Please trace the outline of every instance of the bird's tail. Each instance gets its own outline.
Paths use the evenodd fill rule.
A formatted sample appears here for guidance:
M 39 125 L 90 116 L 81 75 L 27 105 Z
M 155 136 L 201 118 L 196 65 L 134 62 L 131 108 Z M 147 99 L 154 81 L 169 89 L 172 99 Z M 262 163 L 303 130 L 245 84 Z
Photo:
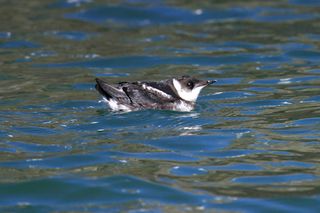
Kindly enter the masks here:
M 108 100 L 113 99 L 120 99 L 125 100 L 129 99 L 125 92 L 121 89 L 119 89 L 114 86 L 113 86 L 98 78 L 96 78 L 96 83 L 95 87 L 98 92 L 104 97 Z

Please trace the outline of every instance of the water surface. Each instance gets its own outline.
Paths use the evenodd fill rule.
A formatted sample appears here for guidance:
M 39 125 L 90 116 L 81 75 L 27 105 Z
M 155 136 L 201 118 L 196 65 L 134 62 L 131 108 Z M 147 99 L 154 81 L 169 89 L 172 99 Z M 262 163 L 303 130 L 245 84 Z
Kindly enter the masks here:
M 277 1 L 218 1 L 210 3 L 171 1 L 114 1 L 110 3 L 97 0 L 65 0 L 31 1 L 4 1 L 0 10 L 0 210 L 6 212 L 45 212 L 49 211 L 110 212 L 200 212 L 204 211 L 239 212 L 317 212 L 320 207 L 319 171 L 320 131 L 320 27 L 320 4 L 316 1 L 289 0 Z M 189 113 L 150 110 L 128 113 L 113 113 L 108 111 L 94 88 L 94 77 L 101 77 L 112 83 L 129 80 L 159 80 L 181 75 L 193 75 L 203 79 L 217 79 L 218 83 L 202 91 L 195 110 Z

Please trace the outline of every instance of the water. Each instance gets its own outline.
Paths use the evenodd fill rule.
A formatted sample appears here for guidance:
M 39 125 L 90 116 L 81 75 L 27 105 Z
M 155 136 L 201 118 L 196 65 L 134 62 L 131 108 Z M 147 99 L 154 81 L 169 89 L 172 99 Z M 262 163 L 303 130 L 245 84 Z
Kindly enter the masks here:
M 30 1 L 2 1 L 0 9 L 0 184 L 0 211 L 5 212 L 46 212 L 50 211 L 67 212 L 201 212 L 205 211 L 238 212 L 318 212 L 320 208 L 320 164 L 319 160 L 320 142 L 320 49 L 320 5 L 318 1 L 307 0 L 271 1 L 216 1 L 212 2 L 150 1 L 113 1 L 109 4 L 98 0 L 72 0 Z M 101 77 L 113 83 L 128 80 L 159 80 L 182 75 L 194 75 L 202 79 L 217 79 L 218 83 L 204 90 L 193 112 L 187 113 L 149 110 L 122 114 L 108 112 L 94 88 L 94 77 Z

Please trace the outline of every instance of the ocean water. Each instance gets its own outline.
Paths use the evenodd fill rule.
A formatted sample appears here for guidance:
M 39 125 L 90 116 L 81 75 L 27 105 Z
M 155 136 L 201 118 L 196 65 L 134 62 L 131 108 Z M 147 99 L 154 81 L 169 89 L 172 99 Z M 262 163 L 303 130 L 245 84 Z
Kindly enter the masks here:
M 320 212 L 320 206 L 320 25 L 320 1 L 309 0 L 233 1 L 159 1 L 130 0 L 124 1 L 74 0 L 22 1 L 1 1 L 0 15 L 0 212 L 231 212 Z M 94 78 L 100 77 L 110 82 L 165 79 L 181 75 L 192 75 L 202 79 L 219 80 L 215 84 L 203 90 L 194 111 L 188 113 L 150 110 L 127 113 L 109 112 L 94 88 Z

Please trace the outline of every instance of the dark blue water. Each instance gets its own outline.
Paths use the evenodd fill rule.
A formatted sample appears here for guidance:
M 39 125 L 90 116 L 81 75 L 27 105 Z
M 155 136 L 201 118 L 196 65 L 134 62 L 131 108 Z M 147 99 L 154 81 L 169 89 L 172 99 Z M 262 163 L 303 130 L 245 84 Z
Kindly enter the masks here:
M 0 212 L 213 212 L 320 212 L 320 165 L 319 161 L 320 143 L 320 5 L 318 1 L 309 0 L 267 1 L 215 1 L 211 2 L 153 1 L 115 1 L 111 3 L 96 0 L 73 0 L 31 1 L 4 1 L 0 9 Z M 181 75 L 192 75 L 202 79 L 218 79 L 217 83 L 202 92 L 195 110 L 189 113 L 150 110 L 128 113 L 113 113 L 108 111 L 94 88 L 94 77 L 100 77 L 112 83 L 131 80 L 160 80 Z

